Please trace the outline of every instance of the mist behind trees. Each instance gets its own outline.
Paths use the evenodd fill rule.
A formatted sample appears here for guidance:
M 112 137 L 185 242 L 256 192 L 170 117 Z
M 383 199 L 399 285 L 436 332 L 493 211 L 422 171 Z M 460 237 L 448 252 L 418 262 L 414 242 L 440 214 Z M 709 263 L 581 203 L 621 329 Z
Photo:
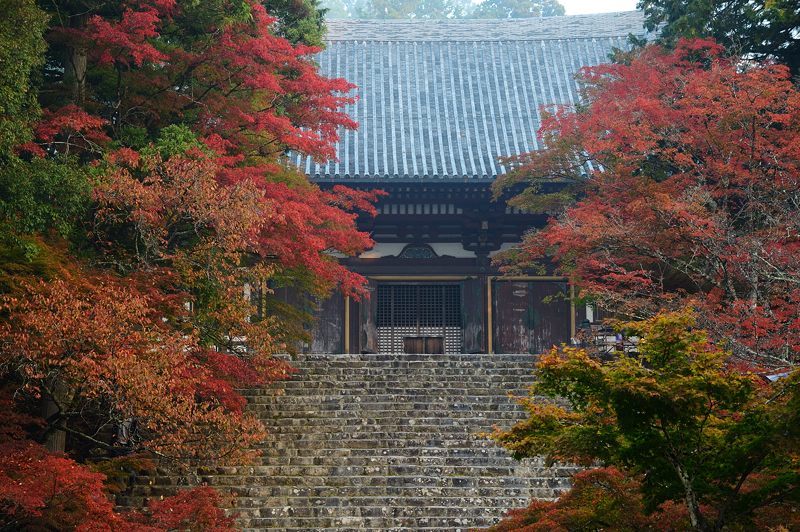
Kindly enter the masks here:
M 351 18 L 356 19 L 446 19 L 469 18 L 527 18 L 565 15 L 564 7 L 556 0 L 484 0 L 476 4 L 468 0 L 322 0 L 321 7 L 327 9 L 326 18 L 331 19 Z

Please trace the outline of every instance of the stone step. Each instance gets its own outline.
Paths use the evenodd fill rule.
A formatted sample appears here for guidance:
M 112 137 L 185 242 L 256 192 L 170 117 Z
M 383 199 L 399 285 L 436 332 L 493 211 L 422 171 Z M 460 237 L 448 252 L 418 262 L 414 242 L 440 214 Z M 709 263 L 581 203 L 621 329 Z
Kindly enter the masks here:
M 433 454 L 427 449 L 453 449 L 470 450 L 476 447 L 463 440 L 447 439 L 434 439 L 427 437 L 421 437 L 417 435 L 408 436 L 401 433 L 393 433 L 397 435 L 378 440 L 367 437 L 361 438 L 338 438 L 316 434 L 294 435 L 294 442 L 290 443 L 279 441 L 265 451 L 273 449 L 277 452 L 288 449 L 294 449 L 299 450 L 299 445 L 310 446 L 322 451 L 334 448 L 335 445 L 344 446 L 353 451 L 360 450 L 376 450 L 383 454 L 398 454 L 402 452 L 410 454 Z M 369 457 L 379 453 L 363 453 Z M 478 446 L 490 446 L 479 441 Z
M 554 491 L 566 488 L 566 483 L 550 483 L 553 485 L 533 485 L 468 487 L 456 489 L 438 486 L 418 486 L 401 489 L 395 486 L 386 488 L 389 493 L 382 493 L 381 486 L 356 486 L 348 484 L 333 486 L 299 486 L 292 488 L 300 495 L 273 493 L 282 486 L 217 486 L 220 491 L 238 496 L 233 505 L 237 508 L 265 508 L 290 507 L 294 509 L 317 506 L 329 503 L 344 504 L 338 501 L 346 500 L 346 505 L 360 507 L 370 501 L 384 501 L 380 504 L 396 504 L 400 501 L 411 500 L 432 500 L 437 498 L 443 498 L 448 500 L 461 499 L 474 504 L 477 499 L 498 501 L 509 507 L 527 506 L 509 502 L 509 499 L 524 499 L 530 501 L 529 497 L 552 500 Z M 133 486 L 130 491 L 129 497 L 156 498 L 173 494 L 177 486 Z M 330 496 L 303 495 L 312 492 L 324 492 L 335 490 Z M 479 494 L 480 490 L 493 492 L 486 495 Z
M 377 518 L 355 516 L 338 518 L 270 518 L 252 519 L 242 522 L 245 531 L 267 529 L 316 531 L 323 530 L 334 530 L 342 532 L 368 530 L 385 530 L 390 532 L 412 530 L 450 530 L 456 532 L 469 530 L 474 527 L 484 527 L 493 524 L 496 520 L 479 517 L 471 518 L 462 517 L 446 518 L 432 518 L 428 517 L 420 518 L 377 517 Z M 492 509 L 487 509 L 486 513 L 497 513 Z
M 200 479 L 210 479 L 217 483 L 232 485 L 243 478 L 255 479 L 265 477 L 283 476 L 322 477 L 364 476 L 375 477 L 377 481 L 382 477 L 395 479 L 400 477 L 409 478 L 419 476 L 444 477 L 450 478 L 462 476 L 485 475 L 489 478 L 505 475 L 515 475 L 524 478 L 532 478 L 531 482 L 536 482 L 554 475 L 565 474 L 569 471 L 509 461 L 502 463 L 487 463 L 480 465 L 469 463 L 457 465 L 427 465 L 416 463 L 399 463 L 378 464 L 374 462 L 361 465 L 349 465 L 350 459 L 331 465 L 267 465 L 255 466 L 246 472 L 228 474 L 200 473 L 193 475 Z M 171 476 L 157 476 L 153 477 L 142 477 L 138 482 L 151 484 L 168 483 L 167 479 L 176 478 Z
M 263 487 L 255 488 L 251 493 L 260 493 L 263 499 L 242 499 L 237 501 L 237 508 L 247 504 L 259 505 L 268 498 L 278 498 L 291 499 L 296 504 L 311 503 L 320 499 L 335 498 L 345 498 L 352 504 L 355 499 L 361 497 L 428 497 L 432 496 L 447 497 L 515 497 L 522 497 L 524 488 L 483 487 L 479 488 L 454 488 L 448 487 L 426 488 L 413 488 L 390 486 L 359 486 L 355 487 L 341 486 L 291 487 Z
M 263 503 L 268 500 L 291 499 L 298 505 L 317 504 L 318 499 L 342 497 L 352 499 L 363 497 L 521 497 L 532 490 L 543 498 L 551 498 L 553 489 L 565 486 L 564 478 L 530 478 L 527 483 L 523 481 L 513 486 L 508 485 L 496 486 L 484 481 L 477 487 L 473 472 L 470 476 L 454 477 L 445 485 L 440 481 L 438 486 L 397 485 L 379 481 L 381 477 L 372 477 L 347 485 L 335 480 L 334 485 L 297 485 L 300 481 L 295 482 L 295 485 L 270 485 L 271 480 L 266 477 L 244 477 L 239 481 L 241 485 L 232 480 L 215 483 L 221 488 L 227 484 L 226 490 L 243 496 L 235 502 L 237 506 L 267 506 Z M 134 485 L 128 495 L 135 496 L 158 496 L 170 493 L 175 488 L 187 484 L 187 481 L 171 477 L 149 479 L 146 484 L 142 479 Z M 193 478 L 192 483 L 207 481 L 214 483 L 214 477 Z M 282 481 L 290 477 L 281 477 Z
M 269 427 L 272 421 L 291 419 L 298 419 L 306 422 L 308 426 L 317 427 L 317 423 L 333 418 L 333 414 L 338 414 L 342 423 L 340 430 L 355 430 L 359 423 L 367 426 L 386 421 L 390 427 L 414 427 L 412 422 L 433 427 L 452 425 L 458 421 L 466 434 L 481 432 L 491 429 L 493 425 L 511 426 L 522 417 L 520 411 L 490 412 L 471 412 L 461 413 L 455 412 L 450 416 L 436 412 L 428 412 L 422 417 L 410 416 L 399 416 L 404 412 L 383 411 L 375 410 L 368 414 L 341 411 L 337 412 L 323 412 L 316 410 L 299 409 L 288 411 L 283 416 L 275 413 L 253 410 Z M 286 429 L 286 433 L 297 432 L 295 427 L 273 427 L 273 431 Z M 365 424 L 364 419 L 368 420 Z
M 531 498 L 552 499 L 568 487 L 574 467 L 547 465 L 540 459 L 517 461 L 480 434 L 497 425 L 508 427 L 525 416 L 523 410 L 508 393 L 525 394 L 532 381 L 533 355 L 300 355 L 291 361 L 299 371 L 288 380 L 260 389 L 245 390 L 249 410 L 263 420 L 270 434 L 258 448 L 263 453 L 256 463 L 232 467 L 201 467 L 189 476 L 162 474 L 137 479 L 131 491 L 117 503 L 132 505 L 169 494 L 181 486 L 205 483 L 237 496 L 230 511 L 244 530 L 465 530 L 495 524 L 508 509 L 526 505 Z
M 339 478 L 352 477 L 364 477 L 373 478 L 377 481 L 383 480 L 386 485 L 418 484 L 418 479 L 441 479 L 439 483 L 446 486 L 451 478 L 470 478 L 478 476 L 490 478 L 505 476 L 519 476 L 524 484 L 528 482 L 525 478 L 529 475 L 537 475 L 542 473 L 534 469 L 507 463 L 505 466 L 488 465 L 484 466 L 437 466 L 397 465 L 377 466 L 373 465 L 357 466 L 350 465 L 332 466 L 260 466 L 256 474 L 243 477 L 238 475 L 201 475 L 200 480 L 219 485 L 242 485 L 242 477 L 255 483 L 265 479 L 270 481 L 276 477 L 303 477 L 309 479 L 335 477 Z M 539 478 L 531 482 L 539 482 Z
M 352 411 L 360 408 L 372 410 L 417 410 L 421 411 L 431 410 L 436 412 L 436 416 L 446 415 L 445 407 L 459 407 L 463 410 L 482 411 L 494 411 L 503 410 L 507 411 L 520 410 L 518 403 L 514 399 L 507 397 L 492 397 L 481 403 L 474 399 L 464 400 L 462 395 L 449 397 L 432 394 L 428 396 L 406 397 L 397 396 L 377 398 L 373 400 L 366 396 L 349 397 L 340 395 L 330 396 L 299 395 L 298 393 L 283 401 L 277 399 L 253 401 L 247 406 L 252 410 L 259 410 L 278 413 L 288 410 L 311 406 L 320 411 Z
M 388 367 L 371 368 L 367 369 L 359 368 L 335 367 L 329 368 L 309 366 L 300 366 L 284 383 L 295 383 L 306 382 L 310 385 L 337 385 L 336 379 L 344 375 L 359 381 L 378 382 L 388 382 L 393 379 L 411 376 L 434 382 L 438 382 L 441 387 L 445 382 L 436 377 L 449 376 L 460 376 L 467 382 L 482 377 L 490 378 L 497 382 L 506 377 L 509 382 L 521 382 L 524 377 L 530 377 L 534 374 L 530 368 L 501 369 L 497 368 L 481 368 L 477 370 L 470 366 L 456 366 L 448 368 L 430 367 L 408 367 L 404 368 Z M 414 383 L 399 380 L 392 383 L 396 386 L 402 386 Z M 320 379 L 312 382 L 306 381 L 308 376 L 317 377 Z M 260 389 L 251 389 L 247 391 L 256 393 Z
M 524 395 L 528 393 L 526 384 L 513 385 L 508 383 L 496 385 L 482 381 L 477 381 L 468 387 L 463 385 L 445 388 L 435 387 L 432 383 L 424 389 L 394 388 L 379 386 L 374 383 L 368 384 L 354 383 L 358 390 L 329 387 L 301 388 L 284 387 L 268 395 L 246 395 L 255 403 L 263 403 L 267 404 L 276 403 L 274 398 L 291 394 L 292 398 L 314 397 L 318 396 L 330 399 L 352 399 L 365 396 L 366 392 L 376 395 L 385 395 L 385 399 L 398 400 L 412 400 L 419 398 L 439 397 L 450 400 L 462 399 L 475 401 L 481 398 L 488 399 L 498 398 L 498 391 L 503 397 L 510 393 L 517 396 Z
M 289 465 L 310 466 L 327 465 L 339 466 L 343 463 L 362 466 L 373 465 L 402 466 L 411 465 L 426 466 L 499 465 L 514 464 L 515 467 L 523 467 L 537 470 L 543 474 L 548 471 L 556 475 L 568 473 L 553 466 L 546 466 L 542 458 L 532 459 L 514 460 L 504 454 L 499 454 L 492 456 L 479 456 L 475 455 L 450 457 L 440 456 L 410 456 L 404 455 L 350 456 L 348 451 L 348 455 L 327 455 L 321 454 L 314 457 L 296 457 L 274 464 L 231 466 L 205 466 L 196 468 L 190 475 L 184 477 L 197 476 L 253 476 L 264 475 L 276 465 L 284 466 Z M 180 478 L 166 470 L 160 470 L 157 475 L 149 476 L 140 478 L 152 481 L 163 481 Z
M 334 466 L 363 466 L 378 465 L 383 466 L 396 465 L 400 466 L 411 465 L 427 467 L 432 466 L 502 466 L 512 463 L 520 467 L 539 468 L 544 471 L 553 468 L 545 468 L 542 464 L 526 461 L 519 462 L 510 460 L 508 456 L 472 456 L 468 457 L 414 456 L 373 456 L 369 457 L 357 456 L 338 457 L 324 456 L 317 456 L 313 457 L 290 457 L 280 463 L 291 466 L 323 466 L 327 465 Z M 226 474 L 262 474 L 261 466 L 254 466 L 245 471 L 243 467 L 240 471 Z
M 482 430 L 491 430 L 491 423 L 480 426 L 448 422 L 437 425 L 422 424 L 418 425 L 411 424 L 401 426 L 397 425 L 380 427 L 375 425 L 343 428 L 344 427 L 314 426 L 314 433 L 304 432 L 295 428 L 290 430 L 286 427 L 273 430 L 265 444 L 285 442 L 289 438 L 295 441 L 301 440 L 307 442 L 312 440 L 323 441 L 332 439 L 336 441 L 373 441 L 376 448 L 384 448 L 399 447 L 396 442 L 406 438 L 416 441 L 426 441 L 428 446 L 438 444 L 443 440 L 450 442 L 450 446 L 460 442 L 467 446 L 472 445 L 471 441 L 484 438 L 477 433 Z
M 485 424 L 485 420 L 495 418 L 502 420 L 519 420 L 522 409 L 512 405 L 497 405 L 497 408 L 481 409 L 449 404 L 443 404 L 436 408 L 432 407 L 424 408 L 387 408 L 383 407 L 351 408 L 323 408 L 312 405 L 288 405 L 282 410 L 259 407 L 255 404 L 249 411 L 275 420 L 296 418 L 303 419 L 335 418 L 342 421 L 345 427 L 345 421 L 349 421 L 351 425 L 357 425 L 359 420 L 367 420 L 366 425 L 373 420 L 395 420 L 395 425 L 400 424 L 397 420 L 401 419 L 426 421 L 435 425 L 443 424 L 442 421 L 453 420 L 465 423 L 472 421 Z M 397 415 L 403 413 L 403 418 Z
M 442 419 L 416 418 L 396 420 L 388 420 L 384 423 L 380 423 L 373 419 L 354 417 L 343 420 L 333 420 L 322 417 L 308 419 L 286 418 L 272 417 L 272 422 L 271 435 L 289 435 L 295 433 L 303 433 L 309 427 L 309 423 L 313 423 L 315 431 L 322 432 L 349 433 L 374 430 L 426 432 L 430 434 L 452 431 L 463 434 L 483 432 L 492 428 L 492 421 L 489 417 Z
M 322 395 L 298 395 L 284 401 L 279 401 L 274 399 L 253 401 L 248 404 L 248 410 L 279 414 L 288 410 L 304 410 L 308 406 L 313 406 L 315 410 L 323 412 L 339 411 L 350 412 L 361 410 L 406 411 L 418 411 L 421 417 L 423 411 L 434 411 L 437 417 L 444 415 L 443 410 L 449 408 L 458 411 L 488 412 L 505 411 L 522 411 L 521 407 L 514 399 L 507 397 L 503 398 L 486 396 L 486 402 L 481 402 L 476 398 L 464 399 L 464 395 L 452 396 L 444 396 L 432 394 L 427 396 L 404 397 L 400 396 L 382 397 L 373 399 L 362 396 Z
M 401 453 L 426 457 L 493 456 L 504 456 L 495 449 L 491 449 L 491 443 L 483 443 L 471 447 L 438 448 L 430 447 L 409 447 L 400 449 L 392 448 L 377 449 L 358 445 L 351 446 L 347 448 L 327 448 L 323 446 L 316 448 L 302 448 L 293 447 L 284 443 L 278 443 L 273 446 L 261 450 L 265 460 L 277 457 L 284 458 L 303 456 L 322 456 L 345 457 L 358 456 L 362 457 L 385 456 L 397 456 Z
M 427 517 L 433 509 L 439 518 L 480 517 L 484 515 L 487 508 L 507 512 L 509 503 L 514 507 L 525 506 L 529 501 L 524 498 L 491 499 L 482 497 L 426 498 L 361 498 L 343 499 L 339 498 L 317 499 L 315 506 L 305 507 L 296 506 L 290 499 L 276 499 L 271 506 L 264 508 L 237 508 L 241 515 L 250 515 L 254 517 L 290 517 L 299 518 L 322 517 L 326 518 L 349 517 Z
M 519 411 L 497 412 L 499 411 L 457 411 L 458 416 L 431 415 L 425 412 L 419 412 L 414 417 L 381 419 L 375 417 L 376 412 L 370 412 L 368 416 L 349 416 L 341 418 L 327 417 L 312 417 L 316 427 L 321 428 L 327 426 L 345 429 L 357 429 L 361 427 L 380 426 L 384 427 L 391 426 L 401 427 L 413 424 L 430 428 L 443 425 L 458 425 L 465 427 L 471 424 L 482 426 L 487 422 L 487 416 L 513 414 L 516 419 L 519 415 Z M 308 421 L 290 416 L 279 416 L 279 411 L 274 412 L 261 410 L 272 415 L 270 419 L 273 429 L 295 429 L 299 426 L 306 426 Z M 303 407 L 302 411 L 313 411 Z

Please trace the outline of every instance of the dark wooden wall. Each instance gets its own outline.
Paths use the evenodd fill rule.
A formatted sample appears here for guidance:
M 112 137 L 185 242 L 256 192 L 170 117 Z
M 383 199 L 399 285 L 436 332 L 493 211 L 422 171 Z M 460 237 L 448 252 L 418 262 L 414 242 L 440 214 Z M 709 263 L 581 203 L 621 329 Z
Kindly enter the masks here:
M 323 353 L 341 353 L 344 349 L 344 298 L 341 293 L 336 292 L 330 297 L 323 300 L 317 300 L 292 287 L 273 288 L 267 296 L 267 308 L 269 313 L 281 317 L 287 326 L 296 327 L 294 331 L 287 331 L 295 338 L 306 336 L 308 341 L 299 342 L 295 345 L 295 349 L 300 352 Z
M 495 280 L 493 284 L 493 351 L 497 353 L 543 353 L 553 346 L 570 341 L 571 323 L 570 317 L 571 307 L 568 298 L 568 286 L 566 282 L 558 281 L 511 281 Z
M 344 353 L 344 311 L 345 299 L 340 292 L 335 292 L 331 297 L 318 302 L 314 313 L 315 321 L 313 325 L 309 349 L 310 353 Z
M 542 353 L 559 344 L 569 342 L 571 334 L 571 309 L 568 284 L 564 281 L 507 281 L 499 279 L 492 281 L 492 307 L 493 351 L 497 353 Z M 345 351 L 345 334 L 349 334 L 350 352 L 378 352 L 378 340 L 376 323 L 377 293 L 378 282 L 370 279 L 369 286 L 371 297 L 360 302 L 350 301 L 350 330 L 345 332 L 345 299 L 339 292 L 310 308 L 316 320 L 310 331 L 310 342 L 300 348 L 304 351 L 315 353 L 341 353 Z M 462 294 L 463 342 L 463 353 L 481 353 L 487 351 L 487 277 L 475 276 L 461 281 Z M 275 295 L 287 303 L 301 304 L 302 299 L 289 291 L 276 291 Z M 585 312 L 582 306 L 577 311 L 576 322 L 583 319 Z

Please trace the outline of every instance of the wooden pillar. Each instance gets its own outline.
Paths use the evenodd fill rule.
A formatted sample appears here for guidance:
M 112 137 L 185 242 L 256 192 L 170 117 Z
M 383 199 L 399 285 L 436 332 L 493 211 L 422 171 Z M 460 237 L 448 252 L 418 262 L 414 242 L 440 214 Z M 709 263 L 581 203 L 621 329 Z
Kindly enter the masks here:
M 350 329 L 351 325 L 350 322 L 351 318 L 350 309 L 350 297 L 345 295 L 344 310 L 344 326 L 343 330 L 344 346 L 343 350 L 345 354 L 349 354 L 351 352 L 350 337 Z
M 487 287 L 486 291 L 487 297 L 487 308 L 486 312 L 487 318 L 487 354 L 494 354 L 493 343 L 493 302 L 492 285 L 494 277 L 492 276 L 487 276 Z
M 575 289 L 574 285 L 570 283 L 569 286 L 570 308 L 570 339 L 572 340 L 576 335 L 576 314 L 575 293 Z
M 375 320 L 377 305 L 377 282 L 373 279 L 369 279 L 369 298 L 363 298 L 359 305 L 359 344 L 357 348 L 359 352 L 366 351 L 375 353 L 378 352 L 378 346 L 377 329 Z

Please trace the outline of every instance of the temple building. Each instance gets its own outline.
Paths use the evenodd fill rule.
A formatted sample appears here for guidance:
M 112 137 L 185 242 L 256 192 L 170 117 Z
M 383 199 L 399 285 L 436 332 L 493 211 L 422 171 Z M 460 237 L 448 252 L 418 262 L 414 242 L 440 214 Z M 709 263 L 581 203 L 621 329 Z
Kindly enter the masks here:
M 371 234 L 376 246 L 355 259 L 345 259 L 349 268 L 369 278 L 370 299 L 361 303 L 336 295 L 318 304 L 316 326 L 305 352 L 320 353 L 538 353 L 573 337 L 577 325 L 592 317 L 571 303 L 570 288 L 564 279 L 551 276 L 501 277 L 491 262 L 493 255 L 518 243 L 526 230 L 546 224 L 547 214 L 523 212 L 491 199 L 491 181 L 507 171 L 500 158 L 539 149 L 540 106 L 579 103 L 580 87 L 574 76 L 581 67 L 607 62 L 613 48 L 626 48 L 629 34 L 644 35 L 641 12 L 510 20 L 404 21 L 329 20 L 327 49 L 318 58 L 324 75 L 344 78 L 357 85 L 357 101 L 345 110 L 360 125 L 357 131 L 344 131 L 336 147 L 339 160 L 322 162 L 295 155 L 292 161 L 323 188 L 339 184 L 365 189 L 381 188 L 389 194 L 379 203 L 377 217 L 360 219 L 360 227 Z

